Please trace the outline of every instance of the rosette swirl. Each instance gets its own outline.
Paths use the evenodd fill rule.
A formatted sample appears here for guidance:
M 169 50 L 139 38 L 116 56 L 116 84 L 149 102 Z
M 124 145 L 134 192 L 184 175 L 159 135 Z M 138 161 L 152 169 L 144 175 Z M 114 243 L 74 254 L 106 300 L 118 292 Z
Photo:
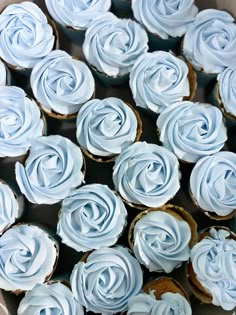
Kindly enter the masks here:
M 129 73 L 133 65 L 137 58 L 148 50 L 148 38 L 146 33 L 142 26 L 130 19 L 120 19 L 111 13 L 106 13 L 93 20 L 93 22 L 86 31 L 84 44 L 83 45 L 83 51 L 85 56 L 89 63 L 99 71 L 113 77 L 121 76 Z
M 17 162 L 15 167 L 16 179 L 21 191 L 30 202 L 38 204 L 46 203 L 47 204 L 54 204 L 65 198 L 70 193 L 69 192 L 83 183 L 84 175 L 81 170 L 83 165 L 83 157 L 80 149 L 67 138 L 57 135 L 54 136 L 42 137 L 37 138 L 33 143 L 28 156 L 24 164 Z
M 88 102 L 80 109 L 77 119 L 77 140 L 81 146 L 94 155 L 101 156 L 110 156 L 119 154 L 124 149 L 130 146 L 135 141 L 138 126 L 137 119 L 131 108 L 118 98 L 111 97 L 101 100 L 95 99 Z
M 41 113 L 35 101 L 29 98 L 21 88 L 15 87 L 1 86 L 0 91 L 0 157 L 11 157 L 23 155 L 27 152 L 31 145 L 32 140 L 43 135 L 46 126 L 41 115 Z
M 33 225 L 21 224 L 13 227 L 6 231 L 0 238 L 0 288 L 9 291 L 21 291 L 30 290 L 38 283 L 43 283 L 48 276 L 53 272 L 56 263 L 58 252 L 58 248 L 55 242 L 48 234 L 38 227 Z
M 220 216 L 226 216 L 232 213 L 236 208 L 236 197 L 235 193 L 236 189 L 236 154 L 231 152 L 222 151 L 208 157 L 202 158 L 195 166 L 192 171 L 190 179 L 190 190 L 197 203 L 203 210 L 215 213 Z
M 5 66 L 3 62 L 0 59 L 0 87 L 3 86 L 5 86 L 7 83 L 7 71 Z
M 136 142 L 126 149 L 116 158 L 113 170 L 113 181 L 116 188 L 124 199 L 130 203 L 150 207 L 157 207 L 164 204 L 176 194 L 180 187 L 180 179 L 179 164 L 177 159 L 173 153 L 163 147 L 153 144 L 149 144 L 145 142 Z
M 226 68 L 225 70 L 218 75 L 217 80 L 218 78 L 219 88 L 219 93 L 225 112 L 231 114 L 231 115 L 236 116 L 236 105 L 235 107 L 236 101 L 236 87 L 235 89 L 236 83 L 236 69 L 234 69 Z
M 0 48 L 0 54 L 1 58 L 11 65 L 17 68 L 32 68 L 35 64 L 49 53 L 53 48 L 55 40 L 52 27 L 48 24 L 46 16 L 36 4 L 26 1 L 22 3 L 9 5 L 0 15 L 0 39 L 1 43 Z
M 170 37 L 179 37 L 185 34 L 188 29 L 195 19 L 196 14 L 198 13 L 198 9 L 194 4 L 194 0 L 132 0 L 132 8 L 134 15 L 135 19 L 145 26 L 148 31 L 159 36 L 163 39 L 167 39 Z
M 89 255 L 86 262 L 79 262 L 72 271 L 71 280 L 72 291 L 75 297 L 86 309 L 95 313 L 110 314 L 115 314 L 121 312 L 126 311 L 128 306 L 128 299 L 138 294 L 141 289 L 143 282 L 143 277 L 141 268 L 137 260 L 129 253 L 128 249 L 120 246 L 113 248 L 104 248 L 96 250 Z
M 55 20 L 59 23 L 64 26 L 71 27 L 76 30 L 82 30 L 87 29 L 95 17 L 109 10 L 111 6 L 111 0 L 75 0 L 77 1 L 71 0 L 64 1 L 56 0 L 45 0 L 46 5 L 49 12 L 53 18 Z
M 197 16 L 196 20 L 190 27 L 186 33 L 184 38 L 183 49 L 185 56 L 193 65 L 196 69 L 205 71 L 207 73 L 219 73 L 228 67 L 235 68 L 236 50 L 236 25 L 232 16 L 226 12 L 212 9 L 202 10 Z
M 56 50 L 51 52 L 42 60 L 35 65 L 32 71 L 31 78 L 31 85 L 33 92 L 43 109 L 47 112 L 55 112 L 64 115 L 72 114 L 78 112 L 81 106 L 93 96 L 95 88 L 95 83 L 92 75 L 87 65 L 83 62 L 75 59 L 65 52 L 60 50 Z
M 193 163 L 197 162 L 202 157 L 213 154 L 221 150 L 227 138 L 227 131 L 223 121 L 223 117 L 221 112 L 218 108 L 208 104 L 186 101 L 178 102 L 165 109 L 160 115 L 157 120 L 157 126 L 160 132 L 160 141 L 170 150 L 176 155 L 178 159 Z
M 52 315 L 58 314 L 63 315 L 83 315 L 84 313 L 82 306 L 74 299 L 72 293 L 68 287 L 61 283 L 50 283 L 46 284 L 37 284 L 32 290 L 27 292 L 25 296 L 21 301 L 17 313 L 19 315 L 39 315 L 43 314 Z
M 102 247 L 114 245 L 125 227 L 127 214 L 125 207 L 122 201 L 108 186 L 99 184 L 90 184 L 73 191 L 63 202 L 57 228 L 57 232 L 62 239 L 62 242 L 78 251 L 88 251 L 94 249 L 98 249 Z
M 206 237 L 193 247 L 191 251 L 191 260 L 194 272 L 198 280 L 205 289 L 211 294 L 213 299 L 212 302 L 215 305 L 220 306 L 225 310 L 233 310 L 236 306 L 236 275 L 235 271 L 236 257 L 235 253 L 236 251 L 236 241 L 232 239 L 228 239 L 230 232 L 223 230 L 216 230 L 211 227 L 209 234 L 211 235 Z
M 135 63 L 130 73 L 130 86 L 136 105 L 151 110 L 156 113 L 160 113 L 168 106 L 178 101 L 182 101 L 184 97 L 190 96 L 190 86 L 188 78 L 188 67 L 184 61 L 167 52 L 161 51 L 156 52 L 143 54 Z

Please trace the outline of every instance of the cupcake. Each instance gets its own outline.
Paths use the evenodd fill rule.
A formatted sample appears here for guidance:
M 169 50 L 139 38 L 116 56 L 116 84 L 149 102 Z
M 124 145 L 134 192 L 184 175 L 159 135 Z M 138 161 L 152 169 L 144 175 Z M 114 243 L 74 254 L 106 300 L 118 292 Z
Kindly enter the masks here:
M 51 50 L 55 48 L 57 39 L 56 37 L 55 30 L 49 23 L 47 18 L 38 6 L 31 2 L 26 1 L 19 4 L 12 4 L 6 7 L 0 15 L 0 39 L 1 43 L 0 50 L 0 57 L 12 68 L 16 70 L 23 70 L 30 69 L 39 61 L 48 54 Z
M 114 12 L 117 16 L 124 17 L 132 17 L 133 15 L 133 13 L 131 7 L 131 0 L 112 0 L 112 12 Z
M 164 146 L 175 154 L 179 160 L 190 163 L 196 163 L 201 158 L 205 156 L 214 154 L 222 149 L 227 139 L 227 132 L 221 111 L 217 108 L 211 105 L 197 102 L 184 101 L 182 102 L 178 102 L 165 109 L 160 115 L 157 120 L 157 126 L 160 140 Z
M 135 19 L 143 25 L 144 25 L 148 32 L 149 40 L 149 46 L 152 51 L 157 50 L 164 50 L 177 49 L 180 43 L 181 38 L 186 32 L 195 20 L 196 14 L 198 13 L 198 9 L 194 4 L 194 0 L 182 0 L 170 1 L 148 0 L 132 0 L 132 8 Z
M 3 62 L 0 59 L 0 87 L 3 86 L 10 85 L 11 81 L 11 75 L 9 71 Z
M 83 315 L 84 313 L 82 306 L 77 302 L 72 294 L 71 290 L 65 285 L 57 281 L 50 281 L 44 284 L 37 284 L 32 290 L 28 291 L 21 301 L 17 313 L 19 315 L 46 314 L 51 315 L 55 314 L 66 315 Z
M 142 130 L 142 122 L 137 111 L 133 110 L 131 106 L 119 99 L 114 97 L 110 97 L 102 100 L 96 99 L 89 101 L 83 106 L 79 112 L 76 125 L 77 129 L 76 134 L 78 142 L 86 155 L 99 162 L 109 162 L 114 160 L 115 156 L 119 154 L 134 142 L 139 140 Z
M 52 135 L 47 137 L 40 137 L 33 141 L 27 157 L 24 163 L 17 162 L 15 168 L 16 180 L 21 191 L 31 203 L 40 204 L 54 204 L 65 198 L 73 189 L 81 185 L 84 179 L 83 166 L 83 157 L 80 149 L 67 138 L 57 135 Z
M 62 206 L 59 217 L 59 221 L 57 227 L 57 233 L 61 238 L 63 243 L 79 252 L 84 252 L 99 248 L 106 246 L 111 246 L 115 244 L 123 231 L 126 223 L 127 212 L 122 201 L 108 186 L 99 184 L 89 184 L 91 185 L 86 185 L 70 193 L 62 203 Z
M 61 119 L 66 118 L 71 118 L 76 116 L 81 106 L 93 97 L 95 92 L 95 83 L 91 72 L 85 63 L 71 56 L 65 52 L 60 50 L 55 50 L 50 53 L 43 59 L 34 66 L 31 75 L 31 86 L 35 97 L 44 111 L 50 116 Z
M 170 204 L 159 208 L 146 210 L 137 215 L 130 225 L 129 234 L 129 244 L 139 262 L 147 268 L 151 272 L 162 272 L 169 273 L 180 266 L 189 259 L 190 253 L 190 249 L 196 241 L 197 237 L 197 225 L 190 214 L 182 208 Z
M 38 137 L 43 136 L 46 132 L 46 122 L 35 101 L 27 96 L 22 88 L 11 86 L 12 87 L 4 86 L 0 86 L 0 122 L 1 120 L 0 129 L 0 157 L 14 157 L 26 154 L 31 146 L 31 142 Z
M 86 59 L 102 82 L 106 84 L 121 84 L 128 81 L 129 73 L 133 65 L 139 56 L 148 51 L 148 38 L 146 33 L 142 26 L 130 19 L 120 19 L 111 13 L 106 13 L 93 20 L 93 22 L 86 31 L 84 44 L 83 45 L 83 51 Z
M 128 306 L 128 299 L 138 294 L 142 287 L 143 281 L 143 276 L 141 268 L 137 260 L 129 253 L 128 249 L 120 246 L 117 246 L 113 248 L 105 247 L 94 251 L 88 255 L 86 259 L 76 264 L 72 272 L 71 279 L 71 285 L 73 294 L 78 302 L 85 307 L 87 311 L 91 311 L 95 313 L 100 313 L 110 315 L 126 311 Z
M 236 291 L 236 272 L 235 263 L 236 241 L 236 235 L 227 228 L 221 227 L 211 227 L 200 234 L 199 241 L 192 249 L 190 259 L 187 270 L 189 283 L 193 293 L 195 296 L 205 303 L 212 303 L 213 305 L 220 306 L 227 311 L 235 309 L 236 305 L 235 293 Z
M 135 63 L 130 73 L 130 86 L 136 105 L 155 113 L 159 114 L 170 105 L 176 102 L 186 100 L 190 100 L 194 98 L 196 87 L 196 76 L 192 69 L 192 67 L 179 58 L 170 53 L 162 51 L 155 51 L 157 52 L 143 54 Z
M 144 142 L 138 142 L 133 144 L 122 152 L 116 159 L 113 169 L 113 181 L 116 189 L 120 194 L 126 203 L 133 207 L 140 209 L 145 209 L 151 207 L 158 207 L 164 205 L 169 200 L 175 196 L 180 187 L 180 174 L 178 161 L 174 154 L 165 148 L 157 145 Z
M 5 232 L 0 238 L 0 288 L 7 291 L 11 291 L 16 294 L 22 293 L 23 291 L 30 290 L 38 283 L 42 284 L 50 278 L 56 266 L 59 249 L 57 243 L 43 230 L 36 225 L 28 224 L 20 224 L 14 226 Z
M 236 198 L 235 194 L 236 188 L 236 154 L 231 152 L 223 151 L 210 156 L 200 159 L 193 169 L 190 178 L 190 194 L 195 204 L 207 215 L 211 218 L 217 220 L 224 220 L 229 219 L 236 214 Z

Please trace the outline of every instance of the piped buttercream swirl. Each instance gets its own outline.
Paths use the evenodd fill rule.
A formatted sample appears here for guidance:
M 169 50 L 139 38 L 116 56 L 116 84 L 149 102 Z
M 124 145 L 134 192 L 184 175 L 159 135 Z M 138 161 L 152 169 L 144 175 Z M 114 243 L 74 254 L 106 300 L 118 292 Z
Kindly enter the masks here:
M 219 86 L 219 93 L 221 101 L 224 107 L 224 111 L 234 116 L 236 116 L 236 69 L 234 69 L 226 68 L 224 71 L 219 74 L 217 78 Z

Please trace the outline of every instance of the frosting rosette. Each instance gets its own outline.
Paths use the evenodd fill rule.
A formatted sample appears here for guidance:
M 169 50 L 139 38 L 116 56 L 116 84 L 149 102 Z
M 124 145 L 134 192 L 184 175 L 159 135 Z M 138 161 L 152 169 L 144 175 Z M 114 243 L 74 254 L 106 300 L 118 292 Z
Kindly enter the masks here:
M 185 35 L 183 45 L 184 56 L 190 61 L 197 70 L 202 70 L 207 73 L 221 73 L 226 67 L 235 68 L 236 50 L 236 25 L 232 16 L 226 12 L 212 9 L 202 10 L 197 16 L 196 20 L 189 28 Z
M 111 0 L 76 0 L 78 1 L 70 0 L 65 1 L 55 0 L 45 0 L 46 5 L 48 10 L 50 14 L 53 18 L 55 20 L 60 24 L 66 27 L 70 27 L 76 30 L 82 30 L 87 29 L 93 20 L 95 18 L 99 15 L 106 12 L 110 9 L 111 5 Z
M 19 315 L 39 315 L 43 314 L 52 315 L 58 314 L 63 315 L 83 315 L 84 313 L 82 306 L 75 300 L 72 293 L 69 288 L 65 285 L 61 283 L 57 282 L 48 283 L 44 284 L 37 284 L 32 290 L 27 292 L 23 299 L 21 301 L 17 313 Z
M 0 157 L 11 157 L 23 155 L 26 153 L 31 146 L 31 142 L 36 138 L 43 135 L 46 128 L 46 123 L 43 119 L 42 115 L 35 101 L 27 96 L 24 91 L 20 88 L 12 86 L 0 86 L 0 91 Z
M 178 102 L 165 109 L 160 115 L 157 120 L 157 126 L 160 133 L 160 140 L 164 146 L 174 153 L 178 159 L 188 162 L 193 163 L 197 162 L 202 157 L 213 154 L 221 150 L 227 139 L 227 131 L 223 121 L 223 117 L 221 112 L 218 108 L 211 105 L 197 102 L 184 101 L 182 102 Z
M 93 22 L 86 31 L 84 44 L 83 45 L 83 50 L 85 57 L 91 66 L 100 72 L 104 73 L 109 76 L 114 77 L 121 76 L 129 73 L 133 65 L 137 58 L 148 50 L 148 38 L 146 32 L 143 27 L 136 22 L 130 19 L 120 19 L 111 13 L 105 13 L 93 20 Z
M 110 314 L 115 314 L 121 312 L 126 311 L 128 306 L 128 299 L 138 294 L 142 287 L 143 281 L 143 277 L 141 268 L 137 260 L 129 253 L 128 249 L 120 246 L 112 248 L 105 247 L 95 251 L 90 254 L 85 262 L 79 262 L 74 268 L 71 277 L 71 283 L 72 291 L 75 297 L 87 310 L 95 313 Z
M 198 12 L 197 8 L 194 4 L 194 0 L 132 0 L 132 8 L 134 15 L 135 19 L 145 26 L 148 31 L 164 39 L 168 39 L 170 37 L 179 37 L 185 34 L 188 29 L 195 19 L 195 17 Z
M 119 154 L 126 148 L 130 146 L 135 141 L 137 134 L 138 124 L 136 116 L 132 109 L 120 99 L 114 97 L 110 97 L 102 100 L 96 99 L 89 101 L 83 106 L 79 112 L 76 125 L 78 129 L 76 133 L 79 144 L 86 150 L 96 156 L 108 157 Z
M 17 162 L 15 166 L 16 179 L 21 191 L 30 202 L 38 204 L 54 204 L 65 198 L 73 189 L 81 185 L 84 179 L 84 175 L 82 171 L 83 163 L 83 158 L 80 148 L 66 138 L 58 135 L 54 135 L 46 137 L 40 137 L 33 141 L 29 154 L 23 165 L 22 163 Z
M 222 151 L 210 156 L 200 159 L 193 169 L 190 178 L 190 190 L 194 199 L 201 209 L 211 213 L 215 213 L 219 216 L 226 216 L 231 214 L 236 208 L 236 198 L 235 194 L 236 188 L 236 154 L 231 152 Z
M 35 97 L 39 102 L 41 106 L 46 112 L 51 113 L 51 112 L 58 113 L 62 115 L 69 115 L 77 113 L 82 105 L 92 98 L 95 90 L 95 83 L 92 74 L 87 65 L 83 62 L 70 56 L 68 53 L 60 50 L 56 50 L 51 52 L 43 59 L 34 66 L 31 75 L 31 86 Z
M 223 229 L 216 230 L 215 228 L 211 228 L 209 232 L 209 236 L 204 237 L 201 241 L 192 248 L 191 253 L 191 261 L 193 269 L 197 279 L 200 283 L 212 296 L 212 303 L 215 305 L 220 306 L 225 310 L 233 310 L 236 306 L 236 275 L 235 270 L 236 258 L 235 254 L 236 250 L 236 241 L 233 239 L 229 239 L 230 233 Z
M 179 164 L 175 155 L 165 148 L 157 145 L 144 142 L 138 142 L 133 144 L 122 152 L 116 159 L 113 169 L 113 181 L 116 189 L 124 199 L 126 201 L 132 205 L 143 205 L 147 207 L 157 207 L 164 204 L 176 194 L 180 187 L 180 179 Z
M 30 290 L 38 283 L 43 283 L 47 277 L 48 279 L 54 270 L 59 250 L 56 243 L 47 233 L 37 226 L 25 224 L 16 225 L 5 232 L 0 238 L 0 288 L 8 291 L 12 291 L 16 292 Z
M 217 78 L 219 86 L 219 93 L 224 109 L 225 112 L 234 116 L 236 116 L 236 69 L 233 69 L 227 68 L 219 74 Z
M 91 185 L 86 185 L 70 193 L 70 195 L 63 201 L 57 229 L 58 235 L 62 238 L 62 242 L 76 250 L 85 252 L 94 249 L 98 249 L 102 247 L 114 245 L 123 231 L 126 223 L 127 211 L 122 201 L 108 186 L 99 184 L 89 184 Z
M 188 74 L 189 70 L 187 65 L 184 61 L 170 53 L 162 51 L 155 51 L 157 52 L 143 54 L 135 63 L 130 73 L 130 86 L 136 105 L 152 111 L 156 113 L 160 113 L 168 106 L 178 101 L 182 101 L 184 97 L 190 96 L 190 86 L 188 78 Z
M 36 4 L 26 1 L 19 4 L 10 4 L 0 15 L 0 39 L 1 43 L 0 48 L 0 55 L 2 59 L 15 68 L 32 68 L 35 64 L 49 53 L 53 48 L 55 42 L 55 38 L 52 27 L 48 23 L 47 18 L 42 11 Z

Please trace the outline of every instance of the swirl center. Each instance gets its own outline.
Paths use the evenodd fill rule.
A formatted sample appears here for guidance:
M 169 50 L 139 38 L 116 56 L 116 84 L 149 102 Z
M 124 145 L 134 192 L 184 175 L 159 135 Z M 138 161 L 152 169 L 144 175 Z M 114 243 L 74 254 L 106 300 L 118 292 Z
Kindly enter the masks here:
M 6 139 L 10 138 L 12 135 L 16 134 L 21 127 L 22 126 L 20 118 L 16 115 L 12 114 L 7 115 L 3 113 L 1 113 L 0 116 L 0 137 Z

